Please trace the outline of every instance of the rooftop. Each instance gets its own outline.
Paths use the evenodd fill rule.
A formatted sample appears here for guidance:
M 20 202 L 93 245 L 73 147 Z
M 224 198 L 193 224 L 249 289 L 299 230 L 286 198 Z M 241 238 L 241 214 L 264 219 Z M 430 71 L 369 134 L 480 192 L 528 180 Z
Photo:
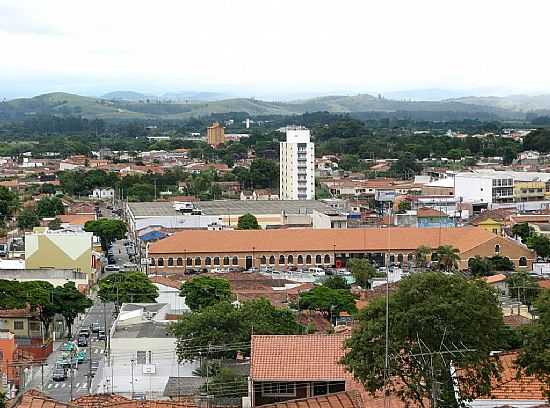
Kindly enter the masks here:
M 201 231 L 193 230 L 179 232 L 163 240 L 150 244 L 149 251 L 150 255 L 165 254 L 180 254 L 185 250 L 189 253 L 231 252 L 235 253 L 255 251 L 260 252 L 328 251 L 385 251 L 389 248 L 396 250 L 415 250 L 422 244 L 436 249 L 439 245 L 451 245 L 463 252 L 467 251 L 496 238 L 494 234 L 481 228 L 465 227 L 459 228 L 426 229 L 422 228 L 379 228 L 357 229 L 298 229 L 252 230 Z
M 241 215 L 247 213 L 251 213 L 256 215 L 267 214 L 280 214 L 283 210 L 288 214 L 300 214 L 305 212 L 310 213 L 315 209 L 322 212 L 332 209 L 327 204 L 317 200 L 262 200 L 258 201 L 250 200 L 246 201 L 236 200 L 217 200 L 213 201 L 203 201 L 195 202 L 194 206 L 198 209 L 202 210 L 202 215 Z M 174 209 L 173 203 L 167 202 L 145 202 L 141 203 L 128 203 L 128 207 L 135 217 L 168 216 L 180 215 L 180 213 Z
M 346 392 L 341 392 L 307 398 L 285 401 L 272 404 L 263 405 L 262 408 L 363 408 L 364 406 L 362 396 L 356 391 L 348 391 Z
M 174 337 L 168 332 L 169 324 L 167 323 L 162 323 L 151 321 L 125 326 L 117 326 L 112 337 L 115 338 L 167 338 Z
M 350 379 L 350 375 L 339 362 L 344 355 L 343 343 L 346 336 L 335 335 L 256 335 L 252 336 L 251 351 L 251 377 L 253 381 L 310 381 L 339 380 L 344 381 Z

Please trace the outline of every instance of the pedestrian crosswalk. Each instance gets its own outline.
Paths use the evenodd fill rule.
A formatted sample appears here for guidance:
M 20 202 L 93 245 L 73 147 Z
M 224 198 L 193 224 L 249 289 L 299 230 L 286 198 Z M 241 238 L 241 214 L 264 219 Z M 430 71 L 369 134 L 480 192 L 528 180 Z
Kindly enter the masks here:
M 55 389 L 59 389 L 60 390 L 66 388 L 70 388 L 70 382 L 60 382 L 56 383 L 49 383 L 46 388 L 49 390 Z M 78 382 L 73 384 L 73 389 L 83 389 L 87 387 L 87 386 L 86 382 Z

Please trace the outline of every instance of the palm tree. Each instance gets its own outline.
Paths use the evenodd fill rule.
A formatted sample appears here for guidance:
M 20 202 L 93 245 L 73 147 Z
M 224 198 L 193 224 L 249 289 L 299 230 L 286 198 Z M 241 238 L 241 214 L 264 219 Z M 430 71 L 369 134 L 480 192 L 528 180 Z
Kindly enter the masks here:
M 422 245 L 416 249 L 415 254 L 415 266 L 423 271 L 427 268 L 428 262 L 428 255 L 433 251 L 428 246 Z
M 448 272 L 458 269 L 458 263 L 460 259 L 460 251 L 456 248 L 450 245 L 443 245 L 438 247 L 436 251 L 438 262 L 439 269 L 443 271 Z

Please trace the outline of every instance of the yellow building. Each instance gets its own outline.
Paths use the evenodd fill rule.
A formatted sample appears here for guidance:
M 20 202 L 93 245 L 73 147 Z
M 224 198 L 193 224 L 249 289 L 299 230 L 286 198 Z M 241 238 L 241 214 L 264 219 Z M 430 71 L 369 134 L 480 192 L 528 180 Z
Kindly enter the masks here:
M 485 230 L 493 233 L 497 235 L 502 235 L 503 225 L 501 222 L 489 218 L 487 219 L 476 223 L 476 226 Z
M 533 181 L 531 182 L 517 182 L 514 184 L 513 193 L 514 201 L 516 202 L 537 201 L 541 201 L 545 199 L 545 194 L 546 186 L 545 182 L 541 181 Z
M 220 123 L 216 122 L 207 128 L 207 140 L 208 144 L 214 147 L 225 143 L 225 139 L 224 128 Z
M 90 282 L 95 282 L 95 260 L 92 253 L 92 246 L 93 234 L 89 232 L 45 231 L 38 230 L 32 233 L 26 234 L 25 239 L 25 265 L 27 269 L 55 268 L 60 269 L 72 269 L 86 274 Z

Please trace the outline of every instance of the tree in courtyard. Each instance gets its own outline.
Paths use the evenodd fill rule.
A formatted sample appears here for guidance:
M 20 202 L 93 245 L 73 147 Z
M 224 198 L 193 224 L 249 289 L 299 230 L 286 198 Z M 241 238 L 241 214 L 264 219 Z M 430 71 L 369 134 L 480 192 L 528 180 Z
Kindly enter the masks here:
M 17 221 L 19 229 L 20 228 L 28 230 L 40 225 L 40 220 L 34 208 L 30 207 L 25 207 L 20 213 Z
M 342 361 L 350 372 L 363 384 L 369 393 L 380 391 L 387 385 L 389 393 L 398 395 L 401 399 L 412 405 L 425 406 L 425 401 L 430 399 L 432 390 L 437 386 L 440 390 L 440 405 L 445 406 L 456 406 L 450 363 L 461 371 L 457 373 L 464 399 L 469 400 L 490 390 L 492 376 L 498 373 L 497 359 L 491 356 L 491 351 L 498 349 L 504 328 L 502 313 L 495 293 L 485 282 L 478 280 L 467 280 L 460 276 L 442 274 L 434 271 L 420 274 L 414 274 L 401 281 L 398 289 L 390 294 L 389 303 L 389 367 L 390 375 L 386 382 L 385 368 L 386 310 L 385 298 L 375 299 L 359 312 L 356 326 L 351 337 L 346 343 L 348 351 Z M 417 358 L 419 354 L 463 344 L 472 351 L 443 358 Z
M 242 375 L 237 374 L 234 370 L 226 367 L 220 367 L 212 377 L 207 385 L 203 384 L 200 389 L 204 392 L 219 398 L 239 398 L 248 395 L 247 385 L 248 387 L 247 377 Z
M 238 220 L 237 229 L 242 230 L 259 230 L 260 228 L 257 219 L 253 214 L 247 213 L 238 218 Z
M 534 234 L 529 237 L 526 242 L 527 246 L 531 249 L 535 251 L 539 257 L 546 258 L 550 257 L 550 239 L 545 236 Z
M 48 228 L 52 230 L 57 230 L 61 229 L 61 220 L 58 218 L 54 218 L 54 219 L 48 222 Z
M 370 280 L 377 276 L 377 271 L 373 264 L 367 259 L 356 258 L 348 261 L 348 266 L 355 280 L 355 283 L 365 289 L 370 289 L 371 285 Z
M 38 317 L 43 326 L 44 332 L 44 338 L 49 338 L 49 328 L 58 310 L 58 306 L 54 303 L 52 295 L 54 288 L 49 282 L 43 281 L 30 281 L 26 282 L 22 282 L 21 291 L 26 294 L 27 297 L 26 304 L 30 305 L 31 310 L 38 312 Z
M 458 270 L 458 264 L 460 260 L 460 251 L 456 248 L 450 245 L 441 245 L 436 250 L 437 264 L 439 271 L 449 272 Z
M 499 255 L 495 255 L 495 256 L 488 258 L 493 270 L 496 271 L 513 271 L 515 270 L 515 266 L 513 262 L 507 257 L 503 257 Z
M 281 334 L 297 334 L 301 332 L 303 327 L 297 323 L 293 312 L 288 309 L 275 308 L 267 299 L 255 299 L 242 303 L 239 308 L 227 301 L 223 301 L 189 314 L 183 316 L 171 326 L 171 332 L 177 337 L 177 345 L 176 350 L 179 361 L 193 361 L 209 350 L 217 352 L 217 357 L 223 357 L 234 358 L 239 351 L 246 356 L 250 354 L 249 346 L 252 333 L 270 335 Z
M 550 290 L 543 290 L 535 303 L 535 307 L 539 316 L 533 323 L 525 328 L 524 342 L 516 362 L 524 371 L 528 375 L 533 375 L 546 384 L 546 397 L 550 400 L 550 347 L 548 346 L 550 343 Z
M 512 231 L 513 235 L 519 237 L 523 243 L 526 243 L 528 239 L 533 233 L 533 228 L 526 222 L 522 223 L 519 223 L 512 226 Z
M 120 220 L 110 219 L 102 218 L 104 219 L 95 220 L 86 222 L 84 226 L 84 230 L 93 233 L 100 238 L 101 245 L 103 250 L 106 251 L 109 245 L 115 240 L 124 238 L 127 231 L 127 227 L 126 223 Z
M 427 268 L 428 264 L 428 256 L 432 253 L 432 249 L 430 247 L 423 245 L 421 245 L 416 249 L 415 254 L 415 267 L 424 270 Z
M 72 326 L 79 313 L 84 313 L 86 309 L 92 306 L 93 302 L 78 290 L 73 282 L 67 282 L 65 285 L 56 287 L 53 291 L 53 301 L 56 307 L 58 313 L 62 315 L 68 328 L 68 337 L 72 338 Z
M 399 214 L 403 214 L 410 210 L 411 210 L 412 206 L 411 207 L 411 202 L 407 200 L 402 200 L 404 201 L 400 201 L 398 205 L 398 212 Z
M 145 183 L 137 183 L 128 188 L 127 193 L 129 200 L 132 201 L 144 202 L 151 201 L 155 198 L 155 189 L 153 185 Z
M 517 299 L 524 304 L 531 305 L 539 294 L 539 287 L 537 279 L 536 279 L 524 271 L 520 271 L 511 274 L 506 280 L 510 296 Z
M 350 289 L 350 285 L 347 281 L 346 279 L 341 276 L 331 276 L 329 277 L 322 282 L 323 286 L 333 289 L 341 289 L 348 290 Z
M 488 276 L 492 274 L 493 268 L 491 263 L 488 258 L 479 256 L 475 256 L 475 257 L 468 260 L 468 265 L 470 272 L 473 276 L 478 277 Z
M 41 218 L 45 218 L 54 217 L 60 214 L 64 214 L 64 207 L 62 201 L 57 197 L 43 197 L 38 201 L 36 209 L 37 215 Z
M 406 152 L 396 161 L 391 165 L 391 172 L 397 176 L 404 178 L 411 178 L 422 170 L 421 164 L 417 163 L 416 157 L 412 153 Z
M 355 297 L 348 290 L 340 289 L 333 289 L 323 286 L 317 286 L 309 291 L 301 293 L 300 296 L 298 305 L 300 310 L 315 310 L 320 312 L 327 320 L 331 320 L 332 317 L 337 317 L 340 313 L 345 311 L 351 314 L 357 311 L 355 304 Z
M 200 276 L 183 283 L 180 289 L 180 296 L 184 297 L 186 305 L 193 311 L 196 311 L 223 301 L 229 301 L 232 296 L 231 290 L 229 282 L 225 279 L 209 277 L 210 276 Z
M 20 203 L 17 194 L 2 186 L 0 189 L 0 220 L 6 220 L 6 218 L 10 217 L 20 208 Z
M 122 273 L 114 273 L 104 278 L 99 281 L 99 288 L 98 295 L 103 302 L 114 302 L 118 305 L 125 303 L 155 303 L 158 296 L 158 288 L 150 281 L 146 275 L 140 272 L 126 272 Z

